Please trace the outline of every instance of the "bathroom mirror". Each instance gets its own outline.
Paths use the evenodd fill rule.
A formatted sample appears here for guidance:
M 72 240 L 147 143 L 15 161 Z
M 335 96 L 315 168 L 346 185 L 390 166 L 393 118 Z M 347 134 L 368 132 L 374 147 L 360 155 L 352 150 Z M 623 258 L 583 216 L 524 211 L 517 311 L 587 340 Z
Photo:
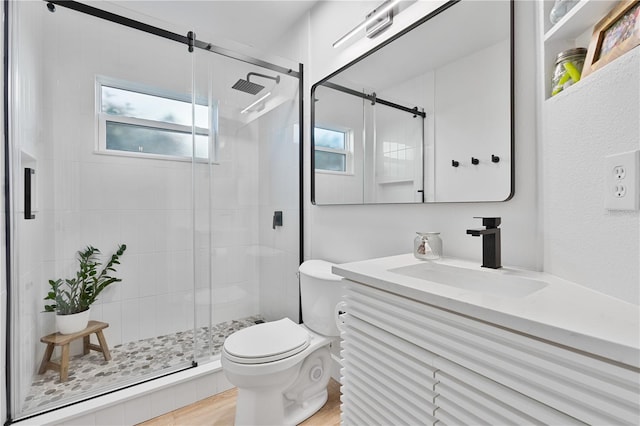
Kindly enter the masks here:
M 312 202 L 317 205 L 348 204 L 505 201 L 513 196 L 513 1 L 487 1 L 460 0 L 449 2 L 366 54 L 313 85 L 311 91 L 311 165 Z

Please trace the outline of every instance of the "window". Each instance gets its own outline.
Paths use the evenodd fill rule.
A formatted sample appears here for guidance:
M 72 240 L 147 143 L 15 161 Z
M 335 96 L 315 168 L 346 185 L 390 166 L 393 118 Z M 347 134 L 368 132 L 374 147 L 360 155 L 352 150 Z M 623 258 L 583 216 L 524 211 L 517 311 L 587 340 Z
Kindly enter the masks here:
M 158 90 L 138 89 L 134 84 L 101 78 L 97 82 L 99 101 L 99 151 L 157 158 L 174 159 L 186 159 L 193 157 L 192 126 L 192 106 L 188 97 L 172 96 Z M 195 104 L 195 157 L 200 159 L 209 157 L 209 109 L 207 105 Z
M 314 129 L 314 142 L 315 150 L 314 157 L 316 170 L 342 173 L 346 173 L 350 171 L 350 131 L 345 131 L 316 127 Z

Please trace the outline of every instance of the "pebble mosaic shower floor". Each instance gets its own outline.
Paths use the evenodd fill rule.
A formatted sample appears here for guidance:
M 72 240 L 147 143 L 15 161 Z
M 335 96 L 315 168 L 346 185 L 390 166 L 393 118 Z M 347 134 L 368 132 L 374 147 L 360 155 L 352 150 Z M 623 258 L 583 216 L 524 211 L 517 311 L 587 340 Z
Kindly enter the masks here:
M 86 355 L 78 355 L 70 357 L 68 381 L 60 383 L 58 372 L 51 370 L 35 377 L 23 408 L 24 412 L 38 411 L 43 408 L 51 408 L 53 403 L 91 393 L 99 389 L 132 382 L 141 377 L 148 378 L 178 366 L 190 363 L 193 349 L 193 330 L 155 337 L 110 347 L 112 359 L 105 362 L 102 353 L 92 351 Z M 262 321 L 260 315 L 219 323 L 211 328 L 205 327 L 196 330 L 196 339 L 202 346 L 199 351 L 215 355 L 220 353 L 225 338 L 234 332 Z M 207 335 L 211 333 L 212 350 L 210 351 Z

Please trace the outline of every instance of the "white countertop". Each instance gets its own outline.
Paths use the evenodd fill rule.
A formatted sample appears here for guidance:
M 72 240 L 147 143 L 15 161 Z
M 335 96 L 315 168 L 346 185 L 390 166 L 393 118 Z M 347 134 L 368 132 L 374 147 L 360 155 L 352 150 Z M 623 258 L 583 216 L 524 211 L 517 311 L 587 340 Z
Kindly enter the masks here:
M 425 263 L 409 254 L 335 265 L 332 270 L 335 274 L 372 287 L 460 313 L 530 335 L 593 354 L 640 369 L 640 307 L 606 295 L 549 274 L 506 267 L 496 270 L 481 268 L 479 264 L 462 260 L 445 258 L 435 261 L 436 264 L 460 267 L 495 275 L 504 279 L 513 276 L 547 282 L 546 287 L 522 297 L 506 297 L 458 288 L 392 272 L 388 270 Z

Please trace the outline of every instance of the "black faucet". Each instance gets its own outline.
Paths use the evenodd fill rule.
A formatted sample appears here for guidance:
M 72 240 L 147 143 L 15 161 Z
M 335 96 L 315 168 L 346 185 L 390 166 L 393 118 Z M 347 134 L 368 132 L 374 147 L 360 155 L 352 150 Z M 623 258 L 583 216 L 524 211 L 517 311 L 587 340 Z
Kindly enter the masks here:
M 501 229 L 497 227 L 501 224 L 501 217 L 474 217 L 482 220 L 482 223 L 487 229 L 468 229 L 466 233 L 473 236 L 482 236 L 483 252 L 483 256 L 482 267 L 497 269 L 502 267 L 501 262 Z

